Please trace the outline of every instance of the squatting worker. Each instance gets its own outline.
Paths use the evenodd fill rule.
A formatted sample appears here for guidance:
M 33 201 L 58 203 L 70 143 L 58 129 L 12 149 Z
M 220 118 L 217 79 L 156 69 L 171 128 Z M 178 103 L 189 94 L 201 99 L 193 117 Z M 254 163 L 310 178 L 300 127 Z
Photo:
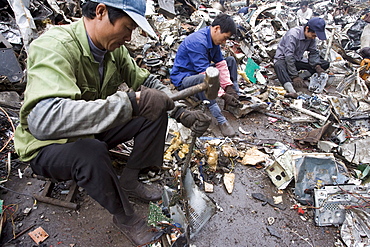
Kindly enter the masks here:
M 20 124 L 15 131 L 15 147 L 20 159 L 30 163 L 34 173 L 60 181 L 72 179 L 94 199 L 112 214 L 114 223 L 136 246 L 146 243 L 154 237 L 155 233 L 150 232 L 145 220 L 136 213 L 128 199 L 131 196 L 147 201 L 154 201 L 161 198 L 161 190 L 141 184 L 137 179 L 140 169 L 150 166 L 161 166 L 162 162 L 168 117 L 167 111 L 173 109 L 171 114 L 186 127 L 190 127 L 197 136 L 203 135 L 209 125 L 211 119 L 200 111 L 190 111 L 179 105 L 175 107 L 174 102 L 167 96 L 171 91 L 147 71 L 137 66 L 124 45 L 131 37 L 132 31 L 138 26 L 154 37 L 155 33 L 145 18 L 146 0 L 99 0 L 86 2 L 82 7 L 83 18 L 69 25 L 54 27 L 31 43 L 27 62 L 28 76 L 25 98 L 20 114 Z M 113 147 L 134 137 L 134 147 L 129 159 L 119 179 L 112 166 L 109 151 Z M 119 85 L 124 82 L 132 89 L 132 92 L 117 91 Z
M 325 27 L 325 22 L 322 18 L 314 17 L 309 20 L 306 25 L 292 28 L 284 35 L 279 43 L 274 59 L 274 69 L 280 82 L 288 92 L 286 96 L 295 98 L 297 95 L 295 88 L 301 88 L 303 85 L 303 80 L 309 77 L 316 72 L 319 74 L 329 68 L 329 62 L 321 59 L 317 48 L 316 37 L 317 37 L 321 40 L 326 40 Z M 299 75 L 299 70 L 306 70 L 309 72 L 309 76 L 305 78 L 301 78 Z M 308 51 L 308 61 L 304 59 L 303 55 L 305 51 Z
M 226 40 L 236 33 L 237 29 L 232 17 L 225 14 L 219 14 L 214 20 L 211 25 L 201 29 L 185 38 L 178 49 L 176 55 L 170 78 L 172 83 L 180 90 L 202 83 L 204 79 L 206 69 L 213 64 L 220 71 L 220 82 L 221 90 L 219 94 L 224 100 L 227 105 L 234 106 L 239 105 L 238 96 L 239 87 L 237 80 L 237 68 L 236 61 L 232 56 L 224 59 L 221 50 L 220 45 L 225 44 Z M 222 134 L 229 137 L 235 136 L 235 131 L 223 115 L 220 108 L 215 100 L 210 100 L 208 107 L 210 111 L 217 121 Z M 204 91 L 195 95 L 201 100 L 206 99 Z

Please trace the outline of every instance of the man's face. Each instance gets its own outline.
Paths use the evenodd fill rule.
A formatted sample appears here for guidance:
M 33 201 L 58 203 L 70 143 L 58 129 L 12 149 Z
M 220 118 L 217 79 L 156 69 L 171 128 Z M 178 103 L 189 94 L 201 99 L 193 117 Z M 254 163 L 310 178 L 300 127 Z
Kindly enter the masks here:
M 307 5 L 303 5 L 302 7 L 301 5 L 301 9 L 303 13 L 306 12 L 307 8 Z
M 311 32 L 307 31 L 310 29 L 308 28 L 310 27 L 306 26 L 304 32 L 304 36 L 305 34 L 306 39 L 315 39 L 317 36 L 315 32 Z
M 120 18 L 116 20 L 113 25 L 109 20 L 108 13 L 105 8 L 105 11 L 99 12 L 99 16 L 97 15 L 99 21 L 95 24 L 95 44 L 98 48 L 107 50 L 112 51 L 122 46 L 126 42 L 131 40 L 132 31 L 138 26 L 129 16 L 125 16 Z
M 212 40 L 215 45 L 218 45 L 225 44 L 227 39 L 228 40 L 231 36 L 231 32 L 225 33 L 221 33 L 221 31 L 220 26 L 214 26 L 212 32 L 211 31 Z

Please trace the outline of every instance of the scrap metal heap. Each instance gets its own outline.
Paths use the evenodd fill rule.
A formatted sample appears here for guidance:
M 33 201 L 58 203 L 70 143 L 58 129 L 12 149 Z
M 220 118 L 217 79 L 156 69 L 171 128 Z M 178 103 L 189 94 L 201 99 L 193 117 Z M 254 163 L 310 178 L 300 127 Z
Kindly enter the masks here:
M 317 226 L 342 225 L 341 236 L 347 246 L 356 246 L 360 243 L 370 244 L 369 218 L 370 194 L 368 185 L 370 174 L 370 158 L 367 148 L 370 143 L 369 132 L 370 105 L 369 94 L 370 81 L 369 58 L 365 58 L 358 52 L 363 45 L 369 46 L 369 20 L 360 19 L 370 11 L 368 3 L 360 1 L 314 1 L 310 5 L 315 15 L 326 19 L 328 40 L 318 42 L 321 56 L 331 62 L 325 78 L 314 77 L 307 81 L 307 89 L 295 100 L 284 98 L 285 91 L 279 84 L 273 72 L 273 57 L 280 39 L 289 29 L 299 25 L 296 12 L 299 8 L 299 2 L 256 1 L 258 8 L 248 15 L 236 14 L 239 8 L 246 5 L 246 1 L 231 1 L 223 3 L 200 1 L 159 1 L 147 1 L 147 15 L 158 36 L 158 40 L 145 36 L 139 28 L 134 31 L 131 42 L 126 45 L 137 63 L 159 77 L 163 83 L 174 89 L 169 80 L 169 74 L 179 45 L 186 36 L 210 24 L 215 16 L 222 12 L 232 15 L 238 26 L 238 34 L 223 47 L 225 56 L 233 55 L 238 63 L 239 82 L 242 100 L 249 108 L 241 113 L 233 112 L 235 118 L 247 118 L 250 112 L 257 112 L 267 118 L 271 127 L 292 135 L 294 143 L 283 143 L 272 140 L 260 140 L 242 125 L 238 126 L 238 135 L 234 138 L 221 138 L 216 132 L 207 132 L 205 136 L 197 139 L 194 151 L 189 153 L 190 131 L 170 120 L 163 166 L 160 171 L 150 172 L 142 177 L 143 182 L 150 183 L 160 180 L 166 185 L 161 205 L 151 204 L 150 223 L 164 231 L 163 246 L 184 246 L 200 229 L 216 210 L 217 205 L 204 194 L 213 192 L 213 186 L 223 183 L 228 193 L 232 193 L 235 180 L 234 167 L 239 164 L 263 168 L 277 189 L 282 190 L 295 185 L 296 209 L 313 209 Z M 81 18 L 80 1 L 32 1 L 22 9 L 17 2 L 1 0 L 0 70 L 0 105 L 4 107 L 0 113 L 2 163 L 8 168 L 1 168 L 2 184 L 6 182 L 10 172 L 19 167 L 11 140 L 17 120 L 22 95 L 26 82 L 26 66 L 27 50 L 30 43 L 51 26 L 69 23 Z M 186 155 L 192 155 L 186 179 L 181 176 Z M 279 202 L 272 202 L 255 193 L 254 198 L 265 201 L 275 206 L 283 208 Z M 129 155 L 130 147 L 126 142 L 118 151 Z M 186 103 L 193 107 L 200 107 L 200 103 L 190 99 Z M 10 67 L 6 72 L 2 65 L 5 60 Z M 197 209 L 211 208 L 202 215 Z M 308 148 L 313 152 L 302 152 Z

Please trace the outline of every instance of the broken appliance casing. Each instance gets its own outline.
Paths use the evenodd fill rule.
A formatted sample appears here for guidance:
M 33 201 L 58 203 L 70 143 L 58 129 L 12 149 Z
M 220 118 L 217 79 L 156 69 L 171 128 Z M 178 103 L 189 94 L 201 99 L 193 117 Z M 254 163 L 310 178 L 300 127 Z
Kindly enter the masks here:
M 277 158 L 276 159 L 273 163 L 265 168 L 265 170 L 270 178 L 274 184 L 279 190 L 281 189 L 285 189 L 293 179 L 294 177 L 294 169 L 292 161 L 292 155 L 301 153 L 301 151 L 288 150 L 282 155 Z
M 360 207 L 365 206 L 370 198 L 370 190 L 368 186 L 362 186 L 347 184 L 341 185 L 333 185 L 325 186 L 320 189 L 314 189 L 315 215 L 315 221 L 316 225 L 321 226 L 332 226 L 330 225 L 339 226 L 344 222 L 346 214 L 349 208 L 354 207 Z
M 285 189 L 292 180 L 293 178 L 293 174 L 287 169 L 277 161 L 276 161 L 269 166 L 265 168 L 268 175 L 274 184 L 278 189 Z
M 295 186 L 294 193 L 298 201 L 303 204 L 313 205 L 314 203 L 313 192 L 315 188 L 321 188 L 327 185 L 338 184 L 344 184 L 348 179 L 346 175 L 346 167 L 341 163 L 336 162 L 333 153 L 303 153 L 298 155 L 293 155 L 293 164 L 294 170 Z

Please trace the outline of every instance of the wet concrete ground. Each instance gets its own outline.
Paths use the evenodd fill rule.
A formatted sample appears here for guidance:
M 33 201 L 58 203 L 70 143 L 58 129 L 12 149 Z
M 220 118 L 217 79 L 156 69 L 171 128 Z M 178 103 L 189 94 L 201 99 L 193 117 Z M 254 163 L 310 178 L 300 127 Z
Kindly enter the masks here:
M 334 246 L 340 230 L 336 227 L 318 227 L 314 225 L 313 211 L 309 211 L 304 215 L 305 221 L 298 215 L 297 211 L 289 208 L 295 203 L 292 191 L 293 187 L 289 187 L 280 194 L 264 171 L 253 166 L 245 166 L 238 163 L 235 167 L 236 178 L 233 193 L 229 195 L 222 184 L 215 186 L 214 193 L 206 194 L 215 201 L 222 209 L 217 212 L 191 241 L 191 244 L 199 247 L 254 246 Z M 33 200 L 29 195 L 40 192 L 46 182 L 31 178 L 20 178 L 13 175 L 5 187 L 26 195 L 20 195 L 13 192 L 6 192 L 1 189 L 1 197 L 6 205 L 14 209 L 14 216 L 19 215 L 12 224 L 10 214 L 4 227 L 0 245 L 5 246 L 38 246 L 26 233 L 40 226 L 49 234 L 49 238 L 44 241 L 40 246 L 96 247 L 105 246 L 133 246 L 114 226 L 111 215 L 87 195 L 83 195 L 80 209 L 76 211 L 39 202 L 29 215 L 21 216 L 25 208 L 32 208 Z M 224 113 L 231 121 L 232 125 L 236 130 L 240 126 L 246 131 L 250 132 L 258 139 L 269 141 L 280 141 L 286 143 L 294 143 L 288 131 L 283 131 L 275 126 L 270 124 L 264 114 L 252 112 L 246 118 L 236 119 L 228 113 Z M 278 209 L 255 199 L 250 195 L 254 193 L 261 193 L 271 200 L 273 196 L 282 195 L 285 210 Z M 135 207 L 144 214 L 148 211 L 148 205 L 135 201 Z M 30 230 L 6 244 L 13 236 L 12 229 L 14 225 L 16 234 L 32 226 Z M 218 127 L 212 124 L 211 129 L 217 137 L 219 133 Z M 268 222 L 269 217 L 273 218 L 274 223 L 270 226 Z M 239 138 L 246 138 L 243 134 L 239 133 Z

